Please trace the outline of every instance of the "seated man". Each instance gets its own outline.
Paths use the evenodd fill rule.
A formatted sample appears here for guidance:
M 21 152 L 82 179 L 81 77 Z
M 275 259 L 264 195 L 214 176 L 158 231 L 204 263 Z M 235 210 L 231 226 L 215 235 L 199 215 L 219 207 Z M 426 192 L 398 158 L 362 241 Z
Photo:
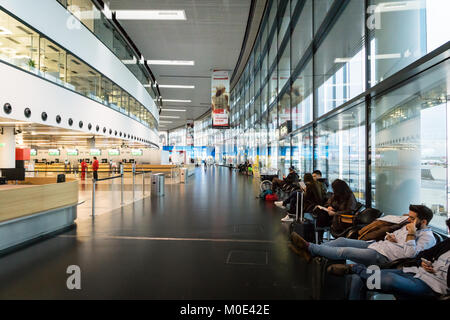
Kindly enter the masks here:
M 299 177 L 297 173 L 296 174 L 295 169 L 294 167 L 290 167 L 289 169 L 289 173 L 287 177 L 283 177 L 283 180 L 279 179 L 275 177 L 272 179 L 272 183 L 273 191 L 276 192 L 277 188 L 279 188 L 285 185 L 290 185 L 299 181 Z
M 324 180 L 322 177 L 322 174 L 320 170 L 315 170 L 312 175 L 313 175 L 314 180 L 319 182 L 321 186 L 322 197 L 325 198 L 326 198 L 327 195 L 328 185 L 325 178 Z
M 414 298 L 435 297 L 442 294 L 448 294 L 450 291 L 450 237 L 444 241 L 427 250 L 420 252 L 416 258 L 411 267 L 405 267 L 401 269 L 386 269 L 380 271 L 379 287 L 374 289 L 383 291 L 383 292 L 396 294 L 399 298 Z M 363 265 L 358 264 L 356 265 L 331 265 L 327 270 L 331 273 L 337 275 L 351 274 L 350 279 L 350 283 L 349 300 L 358 300 L 365 299 L 368 288 L 369 278 L 375 274 L 372 272 L 367 273 L 367 268 Z M 445 222 L 450 230 L 450 218 Z
M 434 215 L 431 210 L 425 206 L 421 205 L 410 205 L 409 210 L 409 224 L 391 234 L 387 234 L 384 240 L 376 242 L 341 238 L 319 245 L 308 242 L 294 232 L 292 234 L 293 245 L 289 246 L 296 253 L 304 258 L 308 262 L 312 259 L 312 255 L 325 257 L 329 259 L 338 260 L 349 260 L 366 265 L 378 265 L 402 258 L 413 258 L 420 252 L 430 248 L 435 245 L 436 241 L 432 232 L 428 225 Z

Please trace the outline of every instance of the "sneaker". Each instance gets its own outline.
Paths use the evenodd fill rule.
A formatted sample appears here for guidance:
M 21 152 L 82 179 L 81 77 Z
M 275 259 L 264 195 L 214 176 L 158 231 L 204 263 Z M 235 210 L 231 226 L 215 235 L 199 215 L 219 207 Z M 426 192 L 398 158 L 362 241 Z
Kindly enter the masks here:
M 352 270 L 351 265 L 343 264 L 332 264 L 327 268 L 327 272 L 333 275 L 340 276 L 342 276 L 353 273 L 352 272 Z
M 274 202 L 275 206 L 276 206 L 282 209 L 286 209 L 285 205 L 284 207 L 283 205 L 283 201 L 276 201 Z
M 293 217 L 292 219 L 288 213 L 284 218 L 281 219 L 282 222 L 292 222 L 294 221 Z

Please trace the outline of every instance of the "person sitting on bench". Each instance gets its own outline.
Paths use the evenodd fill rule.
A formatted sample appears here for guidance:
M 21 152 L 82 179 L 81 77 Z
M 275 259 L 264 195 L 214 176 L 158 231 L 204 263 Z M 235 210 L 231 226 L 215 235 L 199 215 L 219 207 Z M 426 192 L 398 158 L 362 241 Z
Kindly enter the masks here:
M 289 173 L 287 177 L 283 177 L 283 180 L 280 179 L 275 177 L 272 180 L 272 187 L 274 192 L 276 192 L 277 188 L 281 188 L 284 186 L 292 185 L 292 184 L 297 182 L 299 181 L 299 177 L 297 173 L 295 172 L 295 168 L 291 166 L 289 169 Z
M 386 235 L 385 239 L 378 242 L 341 238 L 319 245 L 307 242 L 299 235 L 293 232 L 291 236 L 297 254 L 301 256 L 308 262 L 312 259 L 312 256 L 320 256 L 334 260 L 348 260 L 366 265 L 380 265 L 401 258 L 413 258 L 420 252 L 430 248 L 435 245 L 436 241 L 429 224 L 433 216 L 433 212 L 425 206 L 421 205 L 410 205 L 409 210 L 408 219 L 409 223 L 402 228 L 392 233 Z
M 332 225 L 333 217 L 338 214 L 343 214 L 353 212 L 357 206 L 357 202 L 355 197 L 352 191 L 346 182 L 337 178 L 332 184 L 333 194 L 323 207 L 327 209 L 316 208 L 313 213 L 316 217 L 317 221 L 316 225 L 320 228 L 329 227 Z M 318 232 L 319 242 L 322 242 L 323 235 L 324 231 L 321 230 Z
M 450 237 L 433 247 L 418 254 L 416 258 L 409 267 L 404 267 L 401 269 L 388 269 L 380 270 L 379 287 L 373 289 L 380 290 L 385 293 L 394 293 L 399 299 L 408 298 L 434 298 L 440 295 L 447 295 L 450 291 Z M 336 264 L 328 267 L 328 272 L 332 274 L 341 276 L 346 274 L 350 275 L 349 300 L 365 300 L 368 288 L 368 279 L 375 274 L 372 272 L 367 272 L 367 267 L 360 264 L 352 265 Z M 450 218 L 446 222 L 448 228 L 450 231 Z
M 315 181 L 319 182 L 321 187 L 322 197 L 325 199 L 327 196 L 327 192 L 329 184 L 328 184 L 327 180 L 322 178 L 322 173 L 320 170 L 317 170 L 313 171 L 312 175 Z
M 324 200 L 322 196 L 320 183 L 314 180 L 312 174 L 306 173 L 303 178 L 303 180 L 306 186 L 306 190 L 299 190 L 292 192 L 286 200 L 282 201 L 274 202 L 275 205 L 283 209 L 286 209 L 287 204 L 290 204 L 287 214 L 281 221 L 286 222 L 292 222 L 293 220 L 292 216 L 296 216 L 297 192 L 304 192 L 303 207 L 303 212 L 311 212 L 318 205 L 323 205 Z

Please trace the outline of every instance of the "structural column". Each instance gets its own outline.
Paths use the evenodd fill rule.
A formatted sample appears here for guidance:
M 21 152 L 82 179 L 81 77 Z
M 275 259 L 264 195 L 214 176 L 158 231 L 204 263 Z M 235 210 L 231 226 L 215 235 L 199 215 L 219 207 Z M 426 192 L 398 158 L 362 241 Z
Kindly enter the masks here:
M 4 127 L 0 129 L 0 167 L 5 169 L 10 168 L 16 168 L 15 159 L 15 142 L 14 127 Z

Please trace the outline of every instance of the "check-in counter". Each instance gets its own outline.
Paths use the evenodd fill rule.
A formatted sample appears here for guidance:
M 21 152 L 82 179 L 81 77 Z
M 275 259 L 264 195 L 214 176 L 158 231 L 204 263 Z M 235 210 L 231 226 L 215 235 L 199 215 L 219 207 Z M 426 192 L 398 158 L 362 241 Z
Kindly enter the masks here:
M 56 177 L 27 177 L 25 181 L 20 182 L 16 185 L 7 184 L 5 185 L 0 185 L 0 253 L 20 245 L 65 228 L 72 226 L 77 216 L 78 192 L 78 180 L 67 178 L 65 183 L 56 183 Z

